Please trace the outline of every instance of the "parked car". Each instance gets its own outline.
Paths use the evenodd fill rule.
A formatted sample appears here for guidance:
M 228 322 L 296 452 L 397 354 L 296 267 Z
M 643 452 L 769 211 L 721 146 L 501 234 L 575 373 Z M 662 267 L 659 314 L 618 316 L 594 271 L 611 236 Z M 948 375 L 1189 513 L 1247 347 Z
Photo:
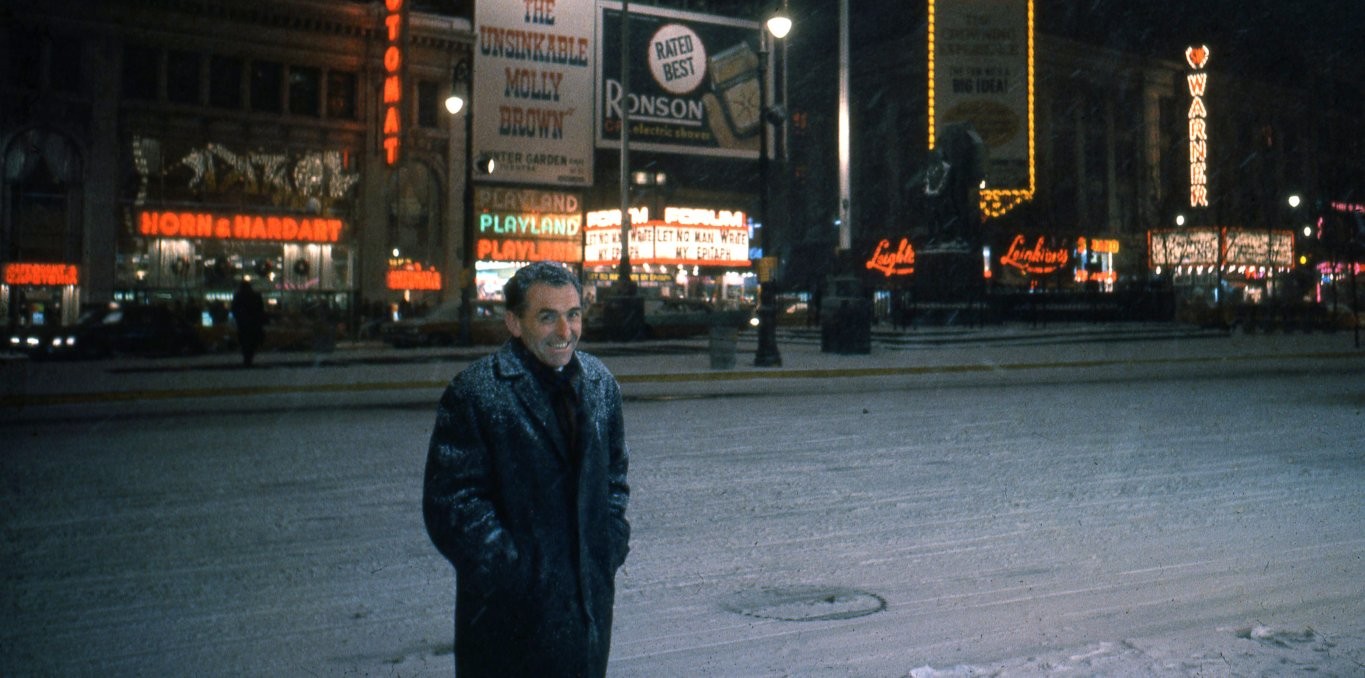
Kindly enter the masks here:
M 651 339 L 673 339 L 707 335 L 713 326 L 721 325 L 745 328 L 753 314 L 753 308 L 718 309 L 711 303 L 703 300 L 666 298 L 644 299 L 644 337 Z M 602 304 L 598 303 L 589 307 L 585 319 L 585 336 L 594 340 L 601 340 L 609 335 Z
M 73 326 L 31 326 L 11 331 L 8 341 L 9 348 L 26 353 L 35 359 L 88 358 L 106 357 L 114 354 L 177 355 L 203 352 L 204 348 L 197 331 L 186 319 L 161 306 L 133 304 L 111 304 L 84 311 Z
M 399 348 L 452 345 L 460 339 L 460 299 L 441 303 L 420 317 L 408 318 L 384 324 L 380 330 L 381 337 L 386 343 Z M 474 344 L 500 344 L 510 336 L 505 326 L 502 301 L 476 301 L 472 307 L 471 339 Z

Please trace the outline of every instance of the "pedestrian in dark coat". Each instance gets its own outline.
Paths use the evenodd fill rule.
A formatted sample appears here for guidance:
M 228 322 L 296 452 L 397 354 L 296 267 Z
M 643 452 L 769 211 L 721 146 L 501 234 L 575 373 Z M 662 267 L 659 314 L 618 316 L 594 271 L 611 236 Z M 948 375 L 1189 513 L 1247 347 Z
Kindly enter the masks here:
M 599 360 L 575 349 L 581 332 L 581 288 L 575 276 L 558 264 L 538 263 L 523 268 L 506 284 L 507 326 L 513 337 L 491 355 L 478 360 L 453 379 L 440 400 L 425 471 L 424 517 L 431 540 L 456 569 L 455 674 L 461 678 L 485 676 L 596 677 L 605 675 L 610 645 L 615 575 L 629 549 L 627 462 L 619 384 Z
M 264 336 L 265 310 L 262 296 L 254 290 L 249 280 L 243 279 L 233 297 L 231 309 L 237 328 L 238 341 L 245 366 L 249 367 L 253 364 L 254 356 L 263 340 Z

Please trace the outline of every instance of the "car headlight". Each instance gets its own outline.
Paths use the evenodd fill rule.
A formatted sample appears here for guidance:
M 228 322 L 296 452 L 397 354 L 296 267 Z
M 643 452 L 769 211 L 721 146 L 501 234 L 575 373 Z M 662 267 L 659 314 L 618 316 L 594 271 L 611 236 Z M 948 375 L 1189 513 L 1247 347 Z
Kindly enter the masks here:
M 22 343 L 20 337 L 16 335 L 12 335 L 9 339 L 9 343 L 16 346 Z
M 25 338 L 25 345 L 36 347 L 40 342 L 38 338 L 33 336 Z
M 57 348 L 61 347 L 62 343 L 62 337 L 54 337 L 51 342 L 53 347 Z
M 76 345 L 76 337 L 73 335 L 66 337 L 64 344 L 69 347 Z

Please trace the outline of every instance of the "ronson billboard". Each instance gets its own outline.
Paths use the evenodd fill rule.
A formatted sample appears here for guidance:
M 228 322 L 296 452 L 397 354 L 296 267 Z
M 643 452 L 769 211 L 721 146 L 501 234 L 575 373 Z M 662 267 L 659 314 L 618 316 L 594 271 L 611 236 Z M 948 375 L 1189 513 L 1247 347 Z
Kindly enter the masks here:
M 753 22 L 631 4 L 629 11 L 629 92 L 621 81 L 621 4 L 614 2 L 599 3 L 597 34 L 599 39 L 597 85 L 596 142 L 599 147 L 620 148 L 623 111 L 628 111 L 631 122 L 629 142 L 631 149 L 740 158 L 757 158 L 760 145 L 761 103 L 758 51 L 760 24 Z

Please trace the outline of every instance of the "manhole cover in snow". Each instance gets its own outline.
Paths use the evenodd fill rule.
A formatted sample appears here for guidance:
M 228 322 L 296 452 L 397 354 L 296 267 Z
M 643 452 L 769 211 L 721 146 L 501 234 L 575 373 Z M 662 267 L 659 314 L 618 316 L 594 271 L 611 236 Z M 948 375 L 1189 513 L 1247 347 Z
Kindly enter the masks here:
M 874 594 L 849 588 L 810 586 L 795 586 L 738 592 L 723 604 L 730 611 L 754 617 L 790 621 L 812 621 L 847 619 L 873 614 L 886 608 L 885 600 Z

